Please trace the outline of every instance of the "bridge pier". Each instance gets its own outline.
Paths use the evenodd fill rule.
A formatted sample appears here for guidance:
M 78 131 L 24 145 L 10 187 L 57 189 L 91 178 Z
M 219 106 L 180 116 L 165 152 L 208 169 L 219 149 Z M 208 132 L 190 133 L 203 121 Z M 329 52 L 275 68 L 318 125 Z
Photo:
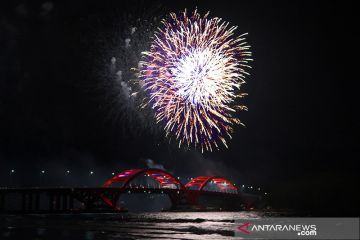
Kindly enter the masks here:
M 26 209 L 26 194 L 24 191 L 22 194 L 22 211 L 25 211 Z
M 40 205 L 40 195 L 38 191 L 35 195 L 35 211 L 39 211 Z
M 53 193 L 49 193 L 49 205 L 48 209 L 50 212 L 54 211 L 54 194 Z
M 33 200 L 32 193 L 29 193 L 27 194 L 28 198 L 28 203 L 27 210 L 29 211 L 33 210 L 32 209 Z
M 69 196 L 69 210 L 75 209 L 74 208 L 74 198 L 72 194 Z
M 115 193 L 113 193 L 112 196 L 112 202 L 113 206 L 117 207 L 116 206 L 116 205 L 119 199 L 120 195 L 121 194 Z
M 58 192 L 55 196 L 55 209 L 56 211 L 60 210 L 60 206 L 61 196 Z
M 65 212 L 67 209 L 67 200 L 68 196 L 66 193 L 62 195 L 62 199 L 63 197 L 62 202 L 62 208 Z
M 5 206 L 5 194 L 1 193 L 0 194 L 0 211 L 4 210 Z

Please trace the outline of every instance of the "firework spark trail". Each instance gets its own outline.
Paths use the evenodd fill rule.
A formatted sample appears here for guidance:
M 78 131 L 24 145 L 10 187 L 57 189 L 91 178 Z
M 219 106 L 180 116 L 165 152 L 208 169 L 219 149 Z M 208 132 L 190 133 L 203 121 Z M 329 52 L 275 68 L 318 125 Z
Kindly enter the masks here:
M 234 116 L 236 110 L 247 110 L 246 106 L 236 105 L 235 98 L 244 97 L 246 93 L 240 93 L 240 86 L 245 82 L 246 68 L 250 68 L 249 63 L 251 54 L 250 47 L 245 41 L 244 34 L 234 38 L 235 27 L 229 27 L 229 23 L 223 21 L 219 18 L 208 18 L 208 14 L 201 16 L 196 10 L 188 15 L 186 10 L 180 14 L 171 13 L 168 19 L 162 20 L 162 25 L 154 35 L 154 39 L 149 51 L 144 53 L 144 59 L 141 64 L 140 77 L 144 82 L 143 86 L 148 95 L 147 103 L 155 110 L 156 121 L 165 123 L 166 135 L 173 134 L 179 142 L 179 146 L 183 143 L 199 146 L 211 152 L 214 146 L 218 149 L 218 142 L 222 142 L 227 147 L 225 136 L 231 137 L 234 124 L 241 124 L 240 120 Z

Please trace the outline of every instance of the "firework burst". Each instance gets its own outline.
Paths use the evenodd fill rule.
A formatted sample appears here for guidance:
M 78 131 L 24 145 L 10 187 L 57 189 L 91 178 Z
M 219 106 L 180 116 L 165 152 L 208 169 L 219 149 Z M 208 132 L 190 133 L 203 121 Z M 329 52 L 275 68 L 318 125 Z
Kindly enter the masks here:
M 200 146 L 202 150 L 212 151 L 214 147 L 218 148 L 218 142 L 222 142 L 227 148 L 226 137 L 231 138 L 234 124 L 242 124 L 235 114 L 237 110 L 246 110 L 246 106 L 236 105 L 236 99 L 247 95 L 240 92 L 240 86 L 245 82 L 246 70 L 251 54 L 249 50 L 250 46 L 245 42 L 244 34 L 234 38 L 235 27 L 229 27 L 229 23 L 223 21 L 219 18 L 208 18 L 208 14 L 201 16 L 196 10 L 191 14 L 187 14 L 186 10 L 180 14 L 171 13 L 168 19 L 163 20 L 155 35 L 149 51 L 144 53 L 144 58 L 141 63 L 140 78 L 144 83 L 143 87 L 148 94 L 147 103 L 154 109 L 157 122 L 163 122 L 167 135 L 174 135 L 179 142 L 179 146 L 183 143 L 190 145 Z

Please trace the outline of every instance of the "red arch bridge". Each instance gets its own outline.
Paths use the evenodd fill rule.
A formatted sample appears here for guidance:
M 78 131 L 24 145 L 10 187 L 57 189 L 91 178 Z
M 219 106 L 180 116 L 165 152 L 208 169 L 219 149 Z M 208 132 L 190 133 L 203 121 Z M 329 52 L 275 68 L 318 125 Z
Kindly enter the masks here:
M 130 169 L 122 172 L 114 176 L 98 188 L 4 188 L 0 189 L 0 212 L 4 213 L 10 212 L 101 212 L 126 211 L 126 206 L 123 206 L 119 200 L 122 195 L 135 194 L 160 194 L 169 196 L 171 204 L 170 210 L 239 210 L 249 206 L 250 202 L 245 200 L 237 186 L 224 177 L 216 176 L 200 176 L 193 179 L 184 185 L 174 176 L 166 171 L 159 169 Z

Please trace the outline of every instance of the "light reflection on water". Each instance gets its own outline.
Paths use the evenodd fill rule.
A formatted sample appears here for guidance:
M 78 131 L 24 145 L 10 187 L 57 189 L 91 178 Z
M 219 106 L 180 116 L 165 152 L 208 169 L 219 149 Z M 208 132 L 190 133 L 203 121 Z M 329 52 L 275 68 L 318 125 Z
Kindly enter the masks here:
M 24 217 L 20 216 L 0 216 L 0 239 L 27 239 L 25 240 L 35 239 L 39 240 L 44 239 L 74 239 L 78 240 L 113 239 L 205 239 L 236 239 L 234 236 L 236 227 L 235 220 L 246 218 L 261 218 L 264 214 L 257 212 L 160 212 L 158 213 L 137 213 L 115 214 L 89 214 L 67 215 L 33 215 Z

